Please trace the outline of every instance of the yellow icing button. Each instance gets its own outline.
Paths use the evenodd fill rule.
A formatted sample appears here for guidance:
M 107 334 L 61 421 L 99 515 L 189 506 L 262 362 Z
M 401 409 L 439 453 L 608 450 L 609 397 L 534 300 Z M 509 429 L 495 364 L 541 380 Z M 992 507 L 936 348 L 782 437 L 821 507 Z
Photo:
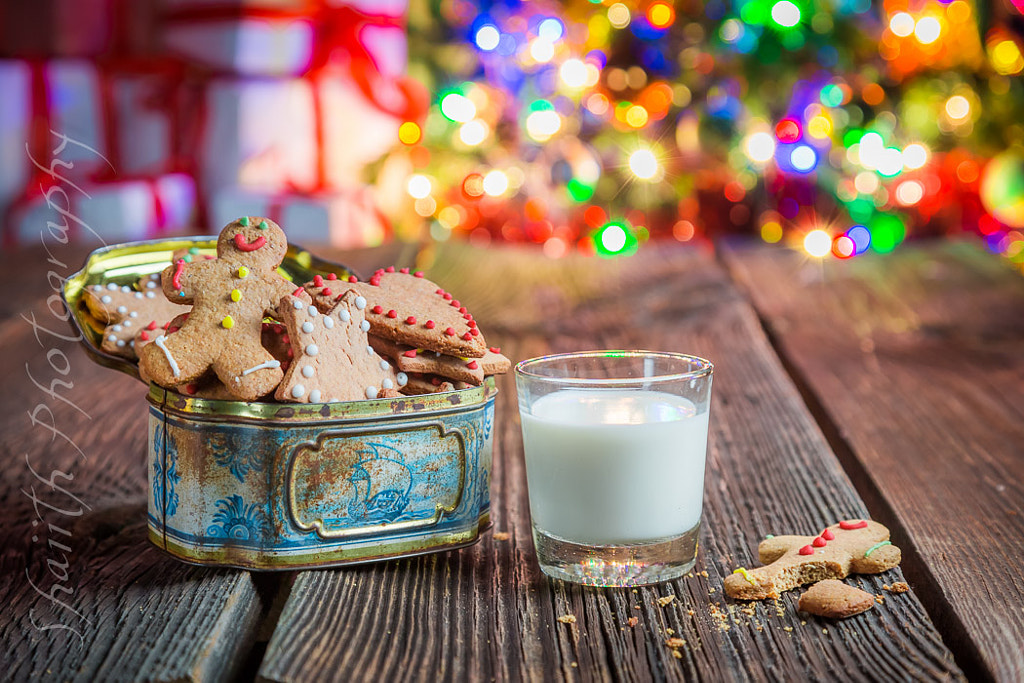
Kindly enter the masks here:
M 245 278 L 249 273 L 249 269 L 245 266 L 240 266 L 238 270 L 238 277 L 243 278 Z
M 237 289 L 233 289 L 231 292 L 230 297 L 233 302 L 237 302 L 241 300 L 242 296 L 241 292 Z
M 229 315 L 224 317 L 221 323 L 224 328 L 230 329 L 234 326 L 234 322 L 232 317 Z

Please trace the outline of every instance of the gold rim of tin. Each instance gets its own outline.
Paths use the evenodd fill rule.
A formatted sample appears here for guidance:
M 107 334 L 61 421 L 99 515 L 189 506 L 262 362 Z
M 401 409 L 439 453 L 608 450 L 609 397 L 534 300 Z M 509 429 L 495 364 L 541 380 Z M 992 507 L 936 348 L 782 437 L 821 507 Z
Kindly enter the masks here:
M 494 377 L 488 377 L 481 386 L 452 391 L 390 398 L 314 404 L 292 403 L 252 402 L 206 399 L 184 396 L 151 383 L 147 397 L 149 402 L 163 411 L 187 416 L 191 419 L 207 419 L 230 418 L 233 422 L 240 419 L 256 421 L 261 424 L 314 422 L 387 418 L 401 418 L 424 413 L 434 414 L 449 411 L 475 408 L 486 402 L 498 392 Z
M 328 419 L 355 419 L 395 417 L 432 411 L 461 409 L 484 403 L 497 392 L 493 378 L 488 378 L 482 386 L 433 394 L 415 395 L 394 399 L 365 400 L 324 404 L 299 404 L 216 400 L 187 397 L 150 383 L 147 401 L 160 408 L 194 416 L 241 418 L 269 422 L 304 422 Z M 67 279 L 61 293 L 71 315 L 71 325 L 91 359 L 99 364 L 128 374 L 141 381 L 136 362 L 102 351 L 101 344 L 104 326 L 89 315 L 81 299 L 86 286 L 113 284 L 133 286 L 141 277 L 162 271 L 170 262 L 174 250 L 197 248 L 200 255 L 216 255 L 217 235 L 157 239 L 106 246 L 91 252 L 82 268 Z M 317 275 L 326 276 L 332 273 L 344 279 L 357 273 L 346 265 L 319 258 L 299 245 L 291 244 L 277 272 L 290 281 L 307 282 Z

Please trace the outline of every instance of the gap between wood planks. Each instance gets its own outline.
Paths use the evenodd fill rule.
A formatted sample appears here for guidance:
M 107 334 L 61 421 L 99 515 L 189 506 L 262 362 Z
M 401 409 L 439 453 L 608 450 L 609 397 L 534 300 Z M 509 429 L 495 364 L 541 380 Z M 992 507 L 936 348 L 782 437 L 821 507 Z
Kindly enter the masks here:
M 789 356 L 774 329 L 748 292 L 748 287 L 743 278 L 738 277 L 729 259 L 724 258 L 720 243 L 715 243 L 715 259 L 740 291 L 744 293 L 784 370 L 798 391 L 806 406 L 873 518 L 888 527 L 893 540 L 903 551 L 900 567 L 958 665 L 969 680 L 992 680 L 991 674 L 985 666 L 981 653 L 953 608 L 941 598 L 942 588 L 927 564 L 893 508 L 877 487 L 851 445 L 843 436 L 838 424 L 830 415 L 804 375 Z

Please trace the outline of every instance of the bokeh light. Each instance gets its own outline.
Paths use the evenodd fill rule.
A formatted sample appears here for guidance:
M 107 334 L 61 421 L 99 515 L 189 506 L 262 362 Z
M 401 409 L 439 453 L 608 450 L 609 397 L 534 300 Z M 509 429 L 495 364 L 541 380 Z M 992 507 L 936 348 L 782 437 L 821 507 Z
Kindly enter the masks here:
M 820 229 L 816 229 L 808 232 L 805 236 L 803 242 L 804 251 L 813 257 L 822 258 L 830 253 L 832 246 L 832 239 L 827 231 Z
M 643 180 L 648 180 L 652 179 L 658 174 L 659 166 L 656 156 L 650 149 L 641 149 L 633 152 L 629 158 L 629 168 L 636 177 Z

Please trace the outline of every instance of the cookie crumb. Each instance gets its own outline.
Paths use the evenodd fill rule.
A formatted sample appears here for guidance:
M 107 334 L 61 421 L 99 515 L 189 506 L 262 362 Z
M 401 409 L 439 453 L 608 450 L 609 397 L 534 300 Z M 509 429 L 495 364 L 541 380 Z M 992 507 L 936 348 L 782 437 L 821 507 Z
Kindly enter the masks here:
M 510 539 L 510 533 L 506 532 L 494 532 L 492 535 L 493 539 L 497 541 L 506 541 Z
M 714 588 L 709 588 L 709 595 L 712 594 L 714 594 L 716 591 L 716 589 Z
M 578 667 L 578 663 L 574 661 L 570 663 L 570 665 L 572 668 L 576 668 Z
M 570 614 L 557 617 L 557 621 L 567 624 L 575 624 L 577 620 L 575 616 Z
M 783 627 L 783 630 L 787 632 L 791 632 L 793 631 L 793 627 L 791 626 L 785 626 L 787 627 Z
M 664 607 L 672 603 L 675 599 L 675 594 L 667 596 L 658 598 L 657 601 L 660 606 Z
M 909 585 L 905 582 L 897 582 L 891 585 L 883 585 L 883 589 L 891 593 L 907 593 L 910 589 Z
M 672 656 L 677 659 L 682 659 L 682 654 L 677 649 L 673 649 L 672 652 Z
M 875 602 L 879 604 L 883 604 L 886 596 L 882 594 L 875 594 L 874 597 Z
M 673 648 L 678 648 L 682 647 L 686 645 L 686 640 L 678 637 L 673 637 L 666 639 L 665 643 L 668 647 Z
M 666 633 L 670 636 L 674 635 L 675 633 L 674 629 L 667 627 L 665 630 Z
M 635 616 L 628 618 L 627 622 L 630 627 L 635 627 L 639 621 L 639 618 Z

